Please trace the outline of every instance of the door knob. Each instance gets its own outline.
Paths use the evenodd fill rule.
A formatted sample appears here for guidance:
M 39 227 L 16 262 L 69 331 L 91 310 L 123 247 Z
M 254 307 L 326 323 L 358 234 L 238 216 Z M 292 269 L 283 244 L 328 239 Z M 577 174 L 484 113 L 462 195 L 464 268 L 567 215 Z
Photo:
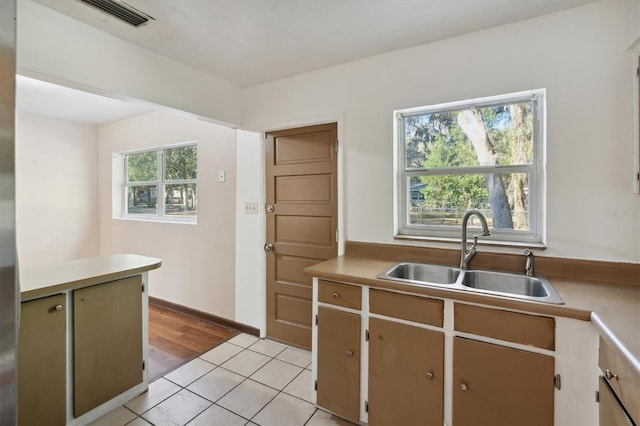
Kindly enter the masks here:
M 428 371 L 426 375 L 427 379 L 432 380 L 434 379 L 434 375 L 433 371 Z
M 354 354 L 352 350 L 347 350 L 346 352 L 346 356 L 348 357 L 352 357 Z
M 463 382 L 463 383 L 460 384 L 460 387 L 461 391 L 465 392 L 469 390 L 468 385 Z
M 274 252 L 275 251 L 275 247 L 274 244 L 270 243 L 266 243 L 264 246 L 264 251 L 268 253 L 270 252 Z
M 270 204 L 266 206 L 266 211 L 270 213 L 272 213 L 274 210 L 274 206 L 271 204 Z

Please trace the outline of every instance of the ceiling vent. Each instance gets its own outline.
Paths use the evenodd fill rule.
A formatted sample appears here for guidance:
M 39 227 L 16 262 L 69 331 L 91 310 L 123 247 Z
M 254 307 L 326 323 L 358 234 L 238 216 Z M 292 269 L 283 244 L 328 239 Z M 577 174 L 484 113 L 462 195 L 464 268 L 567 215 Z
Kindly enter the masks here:
M 82 2 L 92 6 L 118 19 L 136 27 L 144 24 L 150 20 L 154 20 L 154 18 L 121 1 L 113 0 L 79 0 Z

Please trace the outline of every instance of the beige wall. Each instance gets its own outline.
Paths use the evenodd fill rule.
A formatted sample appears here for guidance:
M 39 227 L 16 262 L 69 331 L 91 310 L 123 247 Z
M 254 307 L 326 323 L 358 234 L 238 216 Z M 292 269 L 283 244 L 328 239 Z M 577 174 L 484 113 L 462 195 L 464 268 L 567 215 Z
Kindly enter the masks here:
M 82 124 L 25 113 L 16 113 L 16 211 L 18 255 L 21 267 L 34 266 L 98 255 L 98 175 L 96 166 L 98 155 L 98 130 L 96 126 Z
M 235 149 L 236 135 L 235 130 L 188 117 L 164 112 L 156 112 L 100 126 L 99 133 L 99 158 L 100 254 L 129 253 L 140 254 L 161 258 L 163 263 L 160 269 L 150 273 L 150 295 L 230 319 L 235 319 L 235 204 L 236 196 Z M 198 174 L 199 208 L 197 225 L 188 224 L 125 220 L 112 217 L 112 153 L 163 145 L 198 140 Z M 226 183 L 218 183 L 218 170 L 226 170 Z
M 303 121 L 329 115 L 342 117 L 344 198 L 346 239 L 351 240 L 393 243 L 393 110 L 540 88 L 547 88 L 547 226 L 548 248 L 540 255 L 633 262 L 640 262 L 640 197 L 633 193 L 633 73 L 632 54 L 627 50 L 625 0 L 605 0 L 588 6 L 346 64 L 244 90 L 244 127 L 260 131 L 281 127 L 283 123 Z M 481 250 L 521 252 L 517 250 L 482 247 Z

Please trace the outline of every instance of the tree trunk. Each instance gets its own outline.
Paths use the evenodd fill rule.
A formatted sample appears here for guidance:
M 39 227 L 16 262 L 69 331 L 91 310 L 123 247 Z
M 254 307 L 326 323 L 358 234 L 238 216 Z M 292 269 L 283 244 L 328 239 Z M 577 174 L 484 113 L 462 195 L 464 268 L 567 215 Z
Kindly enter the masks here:
M 514 140 L 514 153 L 513 164 L 524 164 L 528 163 L 526 149 L 526 137 L 525 133 L 526 125 L 526 119 L 523 104 L 514 104 L 509 107 L 512 120 L 511 130 Z M 525 180 L 521 174 L 514 174 L 509 185 L 509 193 L 513 207 L 515 220 L 514 225 L 514 229 L 528 229 L 528 223 L 526 197 L 524 192 Z
M 498 164 L 497 157 L 494 151 L 487 131 L 479 111 L 474 109 L 461 111 L 457 117 L 457 122 L 470 140 L 476 152 L 480 165 L 494 165 Z M 492 212 L 493 220 L 493 228 L 513 229 L 513 225 L 509 203 L 503 180 L 499 173 L 484 175 L 485 181 L 489 196 L 489 201 Z

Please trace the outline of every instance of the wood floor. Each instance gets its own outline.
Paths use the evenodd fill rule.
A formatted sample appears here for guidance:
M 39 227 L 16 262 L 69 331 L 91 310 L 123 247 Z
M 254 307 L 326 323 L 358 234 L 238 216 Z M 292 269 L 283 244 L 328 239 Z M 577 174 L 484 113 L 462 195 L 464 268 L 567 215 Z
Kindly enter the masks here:
M 239 331 L 156 305 L 149 303 L 149 381 L 161 376 L 234 336 L 239 333 Z

